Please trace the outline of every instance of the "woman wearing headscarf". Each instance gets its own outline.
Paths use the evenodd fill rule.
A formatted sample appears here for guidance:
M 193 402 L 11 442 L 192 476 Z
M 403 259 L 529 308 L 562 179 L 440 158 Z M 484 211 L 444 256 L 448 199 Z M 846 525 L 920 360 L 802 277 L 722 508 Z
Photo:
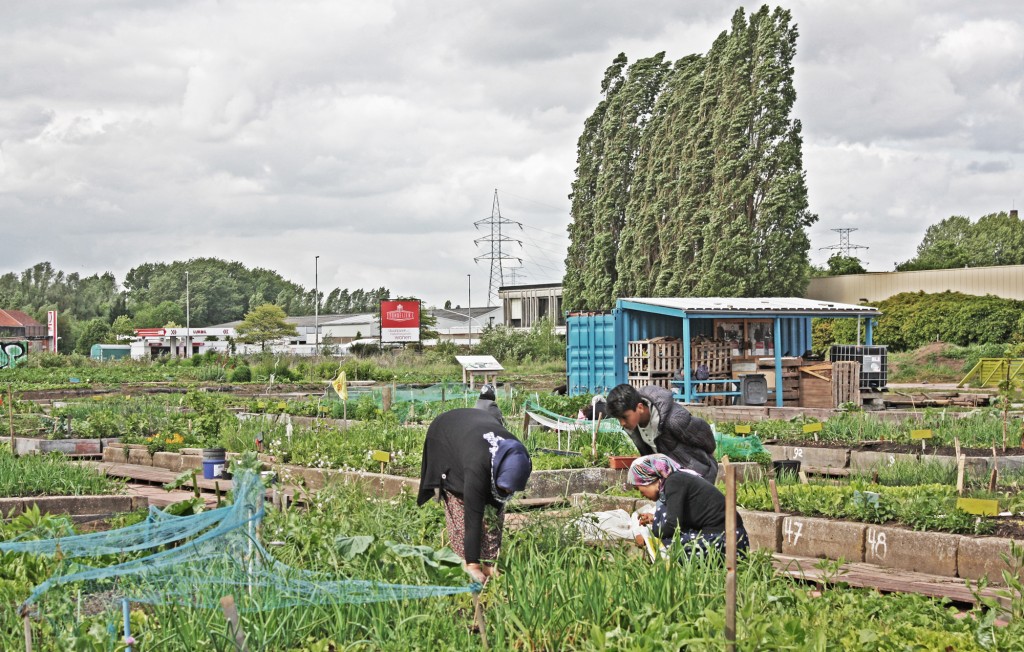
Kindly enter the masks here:
M 655 502 L 655 513 L 640 516 L 640 525 L 648 525 L 653 533 L 666 545 L 670 545 L 676 535 L 683 544 L 691 543 L 690 554 L 703 554 L 712 548 L 725 553 L 725 497 L 718 488 L 701 477 L 696 471 L 681 468 L 677 462 L 663 454 L 653 454 L 638 458 L 630 466 L 627 477 L 627 484 L 638 489 L 643 496 Z M 737 549 L 741 551 L 749 548 L 748 537 L 738 513 L 736 519 Z
M 445 505 L 446 525 L 452 549 L 465 560 L 464 567 L 473 580 L 483 583 L 495 572 L 495 563 L 501 547 L 505 504 L 515 492 L 523 490 L 532 471 L 532 462 L 523 444 L 485 411 L 472 408 L 460 408 L 443 413 L 433 420 L 427 432 L 422 461 L 418 505 L 422 505 L 435 496 L 436 489 Z

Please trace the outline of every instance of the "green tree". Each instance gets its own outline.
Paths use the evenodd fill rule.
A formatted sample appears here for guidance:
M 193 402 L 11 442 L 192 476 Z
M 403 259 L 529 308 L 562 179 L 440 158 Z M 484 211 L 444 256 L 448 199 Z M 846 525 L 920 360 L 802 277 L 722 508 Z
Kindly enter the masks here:
M 845 256 L 837 252 L 827 260 L 827 276 L 832 276 L 852 274 L 863 274 L 867 272 L 858 257 Z
M 952 216 L 928 227 L 922 240 L 917 248 L 915 257 L 896 266 L 896 271 L 907 271 L 1002 265 L 1015 265 L 1024 264 L 1024 223 L 1016 216 L 1002 212 L 984 215 L 975 223 L 965 216 Z
M 185 310 L 175 302 L 167 300 L 155 306 L 146 304 L 139 306 L 135 312 L 134 321 L 136 328 L 155 328 L 166 327 L 170 324 L 185 323 L 186 319 Z
M 284 310 L 273 304 L 264 304 L 247 313 L 237 328 L 237 341 L 248 343 L 258 343 L 261 347 L 261 351 L 266 351 L 266 343 L 288 337 L 294 337 L 298 335 L 295 327 L 285 321 L 287 316 Z
M 76 337 L 75 352 L 88 356 L 94 344 L 107 342 L 110 338 L 110 326 L 102 318 L 96 318 L 81 324 L 79 331 Z
M 113 342 L 116 342 L 120 339 L 130 339 L 134 337 L 135 323 L 128 315 L 123 315 L 116 318 L 110 328 L 110 335 Z

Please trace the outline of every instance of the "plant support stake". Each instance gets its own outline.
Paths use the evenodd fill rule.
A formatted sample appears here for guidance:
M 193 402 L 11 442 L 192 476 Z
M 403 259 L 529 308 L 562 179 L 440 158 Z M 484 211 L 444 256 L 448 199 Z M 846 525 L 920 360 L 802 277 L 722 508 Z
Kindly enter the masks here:
M 735 466 L 729 463 L 725 468 L 726 508 L 726 579 L 725 630 L 726 648 L 727 652 L 735 652 L 736 628 L 736 569 L 737 561 L 736 538 L 736 485 Z

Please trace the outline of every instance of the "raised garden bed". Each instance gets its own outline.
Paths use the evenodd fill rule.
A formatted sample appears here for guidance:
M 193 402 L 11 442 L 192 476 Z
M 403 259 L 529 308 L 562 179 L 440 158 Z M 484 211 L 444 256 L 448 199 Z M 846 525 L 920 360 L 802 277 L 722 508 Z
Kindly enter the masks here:
M 959 535 L 940 532 L 921 532 L 902 527 L 752 510 L 738 508 L 753 548 L 790 555 L 870 563 L 884 567 L 973 580 L 985 578 L 992 584 L 1004 584 L 1003 571 L 1020 572 L 1005 562 L 1002 555 L 1009 556 L 1011 539 L 1024 546 L 1024 529 L 1019 537 Z M 640 498 L 581 493 L 570 496 L 573 507 L 587 511 L 600 511 L 619 509 L 631 512 L 650 502 Z

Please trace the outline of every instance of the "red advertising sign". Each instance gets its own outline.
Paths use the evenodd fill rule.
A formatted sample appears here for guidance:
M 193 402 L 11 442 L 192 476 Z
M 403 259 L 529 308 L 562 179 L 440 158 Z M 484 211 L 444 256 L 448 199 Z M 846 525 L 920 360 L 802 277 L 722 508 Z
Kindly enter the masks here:
M 416 300 L 381 301 L 381 343 L 396 343 L 419 342 L 420 312 L 420 302 Z

